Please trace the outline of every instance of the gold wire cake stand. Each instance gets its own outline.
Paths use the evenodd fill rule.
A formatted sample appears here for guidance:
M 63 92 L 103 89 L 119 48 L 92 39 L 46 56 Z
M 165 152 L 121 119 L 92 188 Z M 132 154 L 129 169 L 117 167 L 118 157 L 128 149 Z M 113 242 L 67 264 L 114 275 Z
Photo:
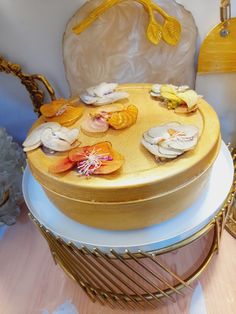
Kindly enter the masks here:
M 234 196 L 233 204 L 230 208 L 228 215 L 228 218 L 226 222 L 225 228 L 235 239 L 236 237 L 236 200 Z M 230 148 L 231 152 L 235 165 L 236 153 L 236 149 Z M 230 145 L 231 144 L 227 145 L 230 146 Z
M 68 242 L 57 236 L 37 220 L 32 213 L 28 214 L 48 243 L 53 259 L 69 276 L 77 282 L 93 302 L 97 301 L 112 308 L 131 309 L 142 309 L 147 306 L 154 308 L 166 298 L 174 303 L 175 300 L 172 295 L 173 293 L 184 295 L 182 288 L 192 289 L 190 285 L 206 268 L 215 254 L 219 252 L 221 235 L 225 226 L 232 235 L 236 237 L 236 211 L 232 205 L 234 200 L 236 188 L 235 173 L 234 174 L 234 182 L 230 191 L 222 207 L 211 221 L 200 230 L 189 237 L 173 245 L 157 250 L 150 251 L 138 250 L 135 252 L 128 250 L 121 254 L 112 248 L 109 253 L 105 253 L 100 249 L 96 247 L 92 249 L 86 246 L 78 247 L 72 242 Z M 8 61 L 2 56 L 0 56 L 0 71 L 18 77 L 29 93 L 34 106 L 35 112 L 39 113 L 39 108 L 44 103 L 45 90 L 52 100 L 56 98 L 53 88 L 44 76 L 36 74 L 31 75 L 23 73 L 20 65 Z M 189 251 L 189 246 L 209 236 L 208 242 L 208 246 L 203 259 L 193 270 L 185 275 L 179 273 L 176 267 L 172 267 L 167 263 L 163 257 L 171 253 L 175 254 L 179 250 L 187 248 Z M 234 171 L 236 167 L 236 156 L 230 148 L 234 163 Z
M 103 305 L 107 305 L 112 308 L 133 309 L 137 308 L 142 309 L 148 307 L 156 308 L 159 303 L 163 303 L 164 298 L 174 302 L 173 293 L 184 295 L 183 288 L 192 289 L 190 285 L 206 268 L 215 254 L 219 252 L 221 235 L 228 220 L 228 216 L 233 203 L 236 189 L 236 175 L 234 172 L 234 182 L 230 191 L 223 205 L 216 215 L 206 226 L 188 238 L 173 245 L 154 251 L 150 251 L 138 250 L 134 252 L 127 250 L 122 254 L 113 249 L 108 252 L 104 252 L 99 248 L 90 248 L 84 245 L 79 247 L 72 242 L 68 242 L 57 236 L 51 231 L 43 225 L 29 212 L 29 216 L 32 220 L 48 243 L 53 259 L 71 278 L 77 282 L 93 302 L 97 301 Z M 174 253 L 191 245 L 201 240 L 209 236 L 207 249 L 201 262 L 185 276 L 178 274 L 177 268 L 170 267 L 163 257 L 169 253 Z M 231 150 L 234 162 L 234 170 L 236 165 L 235 157 Z

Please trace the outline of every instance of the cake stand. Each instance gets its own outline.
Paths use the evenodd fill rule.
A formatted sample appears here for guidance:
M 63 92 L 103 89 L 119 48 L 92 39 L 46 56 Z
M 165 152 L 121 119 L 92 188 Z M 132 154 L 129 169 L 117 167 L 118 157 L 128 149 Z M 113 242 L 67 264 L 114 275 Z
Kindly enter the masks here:
M 76 280 L 93 302 L 97 301 L 104 305 L 106 304 L 113 308 L 142 308 L 147 305 L 154 307 L 163 302 L 164 298 L 174 301 L 172 293 L 183 294 L 182 288 L 192 289 L 190 285 L 208 265 L 215 253 L 218 253 L 221 235 L 225 225 L 228 211 L 232 204 L 235 192 L 234 171 L 234 166 L 230 152 L 223 142 L 219 155 L 213 166 L 209 183 L 203 194 L 191 207 L 172 219 L 154 226 L 144 229 L 128 231 L 109 231 L 92 228 L 81 224 L 68 218 L 54 206 L 46 196 L 43 190 L 31 174 L 28 167 L 25 171 L 23 181 L 23 191 L 26 203 L 30 211 L 29 215 L 47 241 L 55 262 L 72 278 Z

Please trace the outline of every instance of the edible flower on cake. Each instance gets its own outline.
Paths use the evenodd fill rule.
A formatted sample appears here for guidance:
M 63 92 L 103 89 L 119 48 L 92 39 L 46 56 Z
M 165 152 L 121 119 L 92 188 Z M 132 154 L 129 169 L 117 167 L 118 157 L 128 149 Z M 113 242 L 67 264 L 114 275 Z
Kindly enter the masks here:
M 156 84 L 152 86 L 152 88 L 150 94 L 157 99 L 167 106 L 167 108 L 171 110 L 171 109 L 175 110 L 176 113 L 191 113 L 197 110 L 198 106 L 199 98 L 200 100 L 201 96 L 197 94 L 194 90 L 192 90 L 187 86 L 177 86 L 169 84 L 159 85 L 161 84 Z
M 129 96 L 128 92 L 116 91 L 117 86 L 119 85 L 116 83 L 106 83 L 104 82 L 96 86 L 92 87 L 91 87 L 85 90 L 80 96 L 80 98 L 85 104 L 99 106 L 112 103 L 122 99 L 128 98 Z
M 63 127 L 58 123 L 54 122 L 49 122 L 47 123 L 43 123 L 36 128 L 28 135 L 26 139 L 23 143 L 24 151 L 30 151 L 35 149 L 41 146 L 43 146 L 50 150 L 57 152 L 62 152 L 70 150 L 75 147 L 79 145 L 78 139 L 79 133 L 79 129 L 75 128 L 74 129 L 70 129 Z
M 128 105 L 124 110 L 111 113 L 110 117 L 108 118 L 108 122 L 111 127 L 118 130 L 119 129 L 123 129 L 129 127 L 135 123 L 137 119 L 138 114 L 138 110 L 136 106 L 132 105 Z
M 78 106 L 78 98 L 68 99 L 61 98 L 61 99 L 54 100 L 50 103 L 45 104 L 40 107 L 40 111 L 47 122 L 55 122 L 59 123 L 64 126 L 69 126 L 75 123 L 82 115 L 84 110 L 84 106 Z
M 81 129 L 85 134 L 90 135 L 98 133 L 102 133 L 106 132 L 109 128 L 109 125 L 105 117 L 104 116 L 99 114 L 99 115 L 88 114 L 83 120 L 81 124 Z
M 172 122 L 166 124 L 151 128 L 144 133 L 141 142 L 146 149 L 155 156 L 157 160 L 166 160 L 173 159 L 177 157 L 190 150 L 194 149 L 197 144 L 199 136 L 199 130 L 197 126 L 191 125 L 184 125 L 177 122 Z
M 53 164 L 49 168 L 49 172 L 55 174 L 59 174 L 64 172 L 70 170 L 74 169 L 79 175 L 83 176 L 88 177 L 92 175 L 109 174 L 114 172 L 121 168 L 124 162 L 124 157 L 119 153 L 112 148 L 112 144 L 109 142 L 101 142 L 91 146 L 78 147 L 70 151 L 67 157 L 60 160 Z
M 81 129 L 86 133 L 100 133 L 105 132 L 111 127 L 117 130 L 127 128 L 134 124 L 136 122 L 138 114 L 138 110 L 136 106 L 130 104 L 126 108 L 123 104 L 115 103 L 111 105 L 102 106 L 104 107 L 100 108 L 85 116 L 81 124 Z

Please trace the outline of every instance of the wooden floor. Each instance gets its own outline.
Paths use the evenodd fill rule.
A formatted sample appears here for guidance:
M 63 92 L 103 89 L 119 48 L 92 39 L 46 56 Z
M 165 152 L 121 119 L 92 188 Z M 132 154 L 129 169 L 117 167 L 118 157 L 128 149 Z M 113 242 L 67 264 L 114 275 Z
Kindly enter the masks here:
M 0 314 L 40 314 L 46 309 L 51 313 L 61 304 L 65 303 L 66 300 L 70 300 L 78 310 L 79 314 L 126 314 L 132 312 L 117 310 L 114 311 L 109 308 L 97 304 L 93 304 L 87 297 L 84 292 L 55 265 L 52 259 L 46 243 L 28 217 L 24 210 L 16 225 L 8 228 L 0 241 Z M 215 257 L 206 271 L 201 276 L 199 281 L 203 291 L 203 295 L 206 307 L 206 313 L 213 314 L 232 314 L 236 313 L 236 240 L 231 237 L 227 232 L 224 232 L 219 255 Z M 135 313 L 146 314 L 158 313 L 165 314 L 169 313 L 174 314 L 201 314 L 205 313 L 201 310 L 191 308 L 192 300 L 194 292 L 187 292 L 185 297 L 176 297 L 176 303 L 172 303 L 166 302 L 155 310 L 135 311 Z

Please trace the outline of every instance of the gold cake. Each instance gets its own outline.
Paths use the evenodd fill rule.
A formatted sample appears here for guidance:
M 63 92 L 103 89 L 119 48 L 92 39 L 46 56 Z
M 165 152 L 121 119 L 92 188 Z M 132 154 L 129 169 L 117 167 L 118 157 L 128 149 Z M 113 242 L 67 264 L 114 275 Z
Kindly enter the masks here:
M 210 173 L 211 168 L 218 154 L 221 141 L 220 136 L 220 125 L 216 114 L 209 104 L 201 98 L 198 111 L 190 114 L 176 114 L 173 110 L 169 110 L 150 96 L 151 84 L 129 84 L 127 85 L 120 85 L 118 89 L 129 92 L 129 99 L 118 101 L 124 104 L 134 104 L 138 109 L 138 117 L 136 123 L 130 127 L 122 130 L 116 130 L 110 129 L 104 134 L 94 137 L 86 135 L 80 131 L 79 139 L 81 146 L 92 145 L 99 142 L 106 141 L 111 142 L 113 147 L 124 156 L 125 160 L 123 167 L 119 170 L 109 175 L 95 175 L 90 178 L 81 177 L 72 171 L 59 175 L 49 173 L 48 169 L 53 162 L 68 154 L 62 153 L 56 156 L 48 156 L 40 149 L 36 149 L 27 153 L 29 166 L 34 176 L 42 186 L 50 200 L 62 211 L 68 216 L 84 224 L 99 228 L 106 229 L 120 230 L 141 228 L 162 222 L 171 218 L 187 208 L 200 196 L 206 186 Z M 196 125 L 200 131 L 200 138 L 195 149 L 185 153 L 177 158 L 166 162 L 158 163 L 155 159 L 140 143 L 143 133 L 151 127 L 170 122 L 175 121 L 185 124 Z M 94 107 L 86 106 L 85 112 L 93 112 Z M 71 128 L 79 127 L 81 123 L 81 118 Z M 43 117 L 40 117 L 34 127 L 43 122 Z

